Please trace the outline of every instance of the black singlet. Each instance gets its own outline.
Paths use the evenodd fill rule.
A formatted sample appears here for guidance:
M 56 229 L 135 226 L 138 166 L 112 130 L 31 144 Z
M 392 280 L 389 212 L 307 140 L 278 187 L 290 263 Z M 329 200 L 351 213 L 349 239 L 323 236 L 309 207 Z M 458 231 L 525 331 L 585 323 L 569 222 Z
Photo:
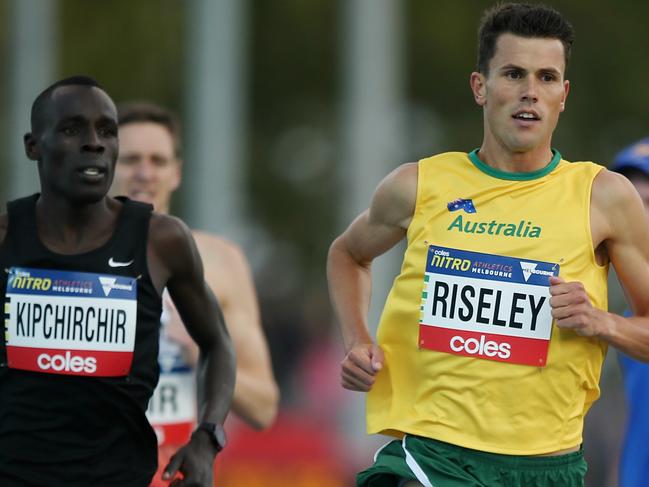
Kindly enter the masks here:
M 134 346 L 130 371 L 121 377 L 101 377 L 70 375 L 13 369 L 7 362 L 7 338 L 0 340 L 0 486 L 147 486 L 157 467 L 157 447 L 155 435 L 145 416 L 148 401 L 157 383 L 159 372 L 157 362 L 161 300 L 151 281 L 148 270 L 146 252 L 151 206 L 125 199 L 113 234 L 103 246 L 85 253 L 74 255 L 61 255 L 48 250 L 38 238 L 35 215 L 35 206 L 38 195 L 11 201 L 7 206 L 9 219 L 7 234 L 0 248 L 0 299 L 6 301 L 9 270 L 13 268 L 44 269 L 48 272 L 71 271 L 93 273 L 112 276 L 137 278 L 137 308 Z M 64 360 L 47 357 L 42 362 L 48 366 L 64 368 Z M 5 305 L 5 313 L 17 311 Z M 50 318 L 49 329 L 51 333 L 54 318 Z M 29 315 L 25 314 L 24 325 L 26 329 Z M 58 350 L 59 356 L 65 356 L 65 350 Z M 36 325 L 45 328 L 41 319 Z M 79 364 L 74 362 L 75 370 L 80 370 Z

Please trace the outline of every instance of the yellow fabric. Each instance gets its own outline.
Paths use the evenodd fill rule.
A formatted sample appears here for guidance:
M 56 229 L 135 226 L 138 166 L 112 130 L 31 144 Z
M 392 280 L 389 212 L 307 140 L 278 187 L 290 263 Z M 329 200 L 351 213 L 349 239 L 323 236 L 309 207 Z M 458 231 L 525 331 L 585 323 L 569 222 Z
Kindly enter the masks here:
M 546 367 L 535 367 L 460 356 L 418 348 L 419 322 L 424 270 L 428 246 L 432 244 L 446 247 L 561 264 L 559 276 L 568 281 L 582 281 L 594 306 L 607 310 L 607 265 L 601 266 L 595 260 L 590 229 L 590 199 L 592 180 L 603 167 L 589 162 L 559 161 L 551 171 L 531 179 L 511 180 L 488 173 L 463 153 L 444 153 L 419 162 L 417 201 L 413 219 L 407 233 L 407 246 L 400 275 L 395 280 L 382 315 L 377 338 L 386 355 L 386 364 L 367 398 L 367 432 L 401 436 L 406 432 L 470 448 L 497 453 L 523 455 L 549 453 L 581 444 L 584 415 L 599 395 L 599 379 L 607 345 L 600 340 L 582 337 L 553 325 Z M 508 223 L 539 228 L 536 233 L 529 231 L 527 237 L 499 234 L 459 232 L 458 226 L 448 229 L 460 214 L 465 222 Z M 459 198 L 471 199 L 477 212 L 449 211 L 446 204 Z

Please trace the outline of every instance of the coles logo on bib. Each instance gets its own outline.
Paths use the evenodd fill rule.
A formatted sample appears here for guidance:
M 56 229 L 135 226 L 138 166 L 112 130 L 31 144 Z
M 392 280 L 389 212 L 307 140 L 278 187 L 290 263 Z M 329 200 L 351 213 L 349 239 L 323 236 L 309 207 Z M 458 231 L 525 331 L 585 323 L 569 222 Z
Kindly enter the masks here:
M 552 327 L 552 319 L 549 301 L 549 276 L 558 275 L 559 268 L 557 264 L 461 250 L 431 245 L 428 249 L 422 297 L 419 344 L 422 348 L 471 357 L 525 365 L 545 366 Z

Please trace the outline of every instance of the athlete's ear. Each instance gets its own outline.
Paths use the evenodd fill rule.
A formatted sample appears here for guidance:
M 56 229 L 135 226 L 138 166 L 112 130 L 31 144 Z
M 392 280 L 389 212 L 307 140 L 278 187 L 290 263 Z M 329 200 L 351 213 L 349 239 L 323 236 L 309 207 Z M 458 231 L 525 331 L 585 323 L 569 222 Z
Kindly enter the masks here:
M 182 181 L 182 177 L 183 161 L 181 158 L 175 158 L 175 171 L 174 178 L 171 184 L 171 191 L 175 191 L 180 185 Z
M 31 133 L 27 133 L 23 136 L 25 153 L 28 158 L 33 161 L 37 161 L 41 158 L 38 150 L 38 146 L 36 137 Z
M 570 89 L 570 84 L 569 80 L 564 80 L 564 93 L 563 98 L 560 104 L 560 112 L 563 112 L 565 109 L 565 105 Z
M 470 78 L 470 84 L 476 103 L 480 106 L 484 106 L 486 103 L 486 81 L 485 77 L 482 73 L 478 72 L 472 72 Z

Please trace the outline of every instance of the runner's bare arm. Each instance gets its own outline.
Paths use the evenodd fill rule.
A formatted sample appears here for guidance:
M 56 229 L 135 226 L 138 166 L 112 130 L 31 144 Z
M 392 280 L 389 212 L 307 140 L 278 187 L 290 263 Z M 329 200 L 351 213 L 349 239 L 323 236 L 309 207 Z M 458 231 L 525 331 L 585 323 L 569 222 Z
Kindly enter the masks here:
M 379 347 L 374 344 L 367 325 L 367 316 L 371 291 L 371 264 L 373 259 L 387 251 L 404 238 L 413 215 L 416 201 L 418 165 L 414 162 L 401 166 L 388 175 L 377 187 L 369 209 L 356 218 L 340 237 L 333 241 L 329 251 L 327 269 L 330 296 L 341 327 L 346 354 L 341 371 L 343 386 L 351 390 L 368 391 L 374 383 L 376 373 L 382 367 L 383 355 Z
M 279 391 L 273 375 L 267 343 L 261 326 L 256 294 L 250 270 L 244 255 L 237 245 L 216 236 L 202 231 L 192 231 L 204 265 L 205 279 L 221 305 L 226 324 L 237 355 L 237 374 L 232 405 L 232 411 L 252 427 L 262 429 L 269 427 L 276 416 L 279 398 Z M 167 306 L 169 318 L 166 328 L 168 337 L 181 345 L 186 359 L 193 367 L 198 359 L 198 348 L 187 332 L 171 300 Z
M 625 353 L 643 361 L 649 361 L 649 295 L 646 291 L 649 287 L 649 228 L 641 199 L 629 181 L 619 174 L 604 170 L 594 180 L 591 201 L 591 230 L 595 247 L 605 250 L 618 276 L 634 314 L 633 318 L 626 318 L 592 307 L 581 284 L 577 282 L 568 283 L 553 278 L 551 287 L 553 314 L 559 327 L 574 329 L 579 335 L 599 337 Z
M 232 243 L 214 235 L 194 231 L 194 236 L 205 267 L 205 277 L 208 284 L 218 297 L 224 313 L 226 324 L 237 354 L 237 374 L 232 409 L 238 416 L 254 428 L 261 429 L 269 427 L 276 416 L 279 397 L 278 388 L 273 375 L 268 347 L 261 325 L 259 309 L 251 272 L 246 259 L 240 248 Z
M 217 301 L 204 279 L 202 262 L 189 229 L 178 219 L 164 215 L 154 214 L 151 219 L 149 256 L 150 270 L 163 269 L 153 277 L 159 290 L 166 286 L 189 333 L 200 348 L 200 357 L 197 369 L 198 401 L 198 420 L 222 424 L 228 412 L 234 388 L 235 374 L 235 362 L 234 351 Z M 193 435 L 189 443 L 172 458 L 165 472 L 173 476 L 179 469 L 185 477 L 179 485 L 211 485 L 213 459 L 216 452 L 210 439 L 202 430 Z

